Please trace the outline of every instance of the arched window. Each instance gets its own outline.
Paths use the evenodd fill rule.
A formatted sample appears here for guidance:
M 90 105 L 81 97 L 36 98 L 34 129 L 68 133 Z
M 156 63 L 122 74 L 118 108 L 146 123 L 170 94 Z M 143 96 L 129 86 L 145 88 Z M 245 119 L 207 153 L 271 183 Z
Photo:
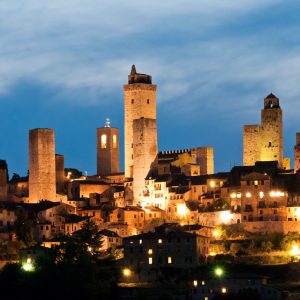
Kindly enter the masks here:
M 101 148 L 107 148 L 107 136 L 104 134 L 102 134 L 101 137 Z
M 115 133 L 113 136 L 113 148 L 117 148 L 118 143 L 117 142 L 117 136 Z

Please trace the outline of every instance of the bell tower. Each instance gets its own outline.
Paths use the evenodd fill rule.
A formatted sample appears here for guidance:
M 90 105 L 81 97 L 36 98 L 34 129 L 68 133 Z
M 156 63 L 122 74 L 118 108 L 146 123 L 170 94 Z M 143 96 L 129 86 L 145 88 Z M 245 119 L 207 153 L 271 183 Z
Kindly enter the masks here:
M 110 125 L 110 119 L 107 118 L 105 126 L 97 129 L 97 175 L 102 176 L 109 175 L 115 173 L 119 173 L 120 169 L 119 164 L 119 132 L 118 128 L 112 128 Z

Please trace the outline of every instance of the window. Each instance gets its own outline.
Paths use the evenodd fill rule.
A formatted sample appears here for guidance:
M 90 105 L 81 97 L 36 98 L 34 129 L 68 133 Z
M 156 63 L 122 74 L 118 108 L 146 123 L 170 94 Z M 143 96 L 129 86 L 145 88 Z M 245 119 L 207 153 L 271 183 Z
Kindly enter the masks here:
M 101 147 L 102 149 L 107 148 L 107 137 L 104 133 L 102 136 L 101 134 Z
M 148 264 L 151 265 L 153 264 L 153 259 L 154 258 L 150 257 L 148 259 Z
M 113 136 L 113 147 L 114 149 L 117 148 L 117 136 L 115 133 Z
M 148 253 L 149 255 L 153 254 L 153 249 L 148 249 Z
M 168 258 L 168 264 L 172 264 L 172 257 L 170 255 Z
M 158 243 L 161 244 L 162 243 L 162 239 L 158 239 Z
M 142 239 L 140 239 L 139 242 L 139 244 L 142 244 Z
M 131 104 L 134 104 L 134 99 L 131 99 Z
M 148 100 L 147 98 L 147 104 L 151 103 L 150 102 L 149 98 Z

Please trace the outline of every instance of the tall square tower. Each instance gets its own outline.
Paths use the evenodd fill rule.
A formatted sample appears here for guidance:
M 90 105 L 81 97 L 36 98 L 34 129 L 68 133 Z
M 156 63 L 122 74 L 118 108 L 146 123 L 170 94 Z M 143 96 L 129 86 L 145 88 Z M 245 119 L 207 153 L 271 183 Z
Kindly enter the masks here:
M 55 149 L 54 130 L 46 128 L 37 128 L 29 131 L 29 202 L 33 203 L 37 203 L 41 200 L 48 200 L 55 201 L 56 197 L 56 179 L 55 156 Z

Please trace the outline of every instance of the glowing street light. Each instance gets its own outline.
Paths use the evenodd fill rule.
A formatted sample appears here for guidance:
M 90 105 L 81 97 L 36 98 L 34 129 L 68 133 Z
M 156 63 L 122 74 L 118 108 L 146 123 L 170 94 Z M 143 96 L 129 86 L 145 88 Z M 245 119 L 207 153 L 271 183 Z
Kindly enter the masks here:
M 132 273 L 130 269 L 128 268 L 124 268 L 122 272 L 123 274 L 123 276 L 127 277 L 131 276 L 131 272 Z
M 299 256 L 300 254 L 300 250 L 298 245 L 293 245 L 291 251 L 290 249 L 290 254 L 293 256 Z
M 221 237 L 221 233 L 220 230 L 216 229 L 212 231 L 214 232 L 212 233 L 214 238 L 220 238 Z
M 188 211 L 186 205 L 184 204 L 178 204 L 177 207 L 177 212 L 180 217 L 184 217 L 186 216 Z
M 221 222 L 224 223 L 229 223 L 230 221 L 233 217 L 233 215 L 228 211 L 221 211 L 220 216 Z
M 34 268 L 31 258 L 27 258 L 26 262 L 22 264 L 22 269 L 27 272 L 31 272 L 34 271 Z
M 214 274 L 218 277 L 220 277 L 224 274 L 224 270 L 220 267 L 216 267 L 214 270 Z

